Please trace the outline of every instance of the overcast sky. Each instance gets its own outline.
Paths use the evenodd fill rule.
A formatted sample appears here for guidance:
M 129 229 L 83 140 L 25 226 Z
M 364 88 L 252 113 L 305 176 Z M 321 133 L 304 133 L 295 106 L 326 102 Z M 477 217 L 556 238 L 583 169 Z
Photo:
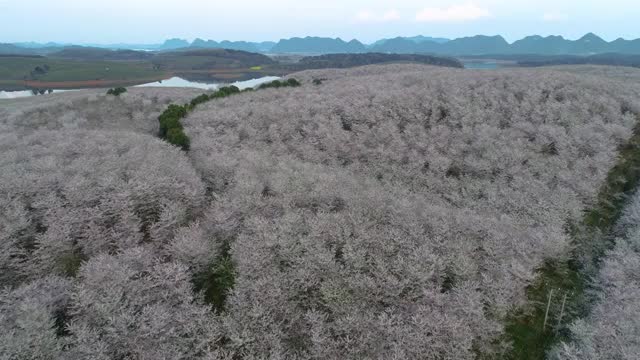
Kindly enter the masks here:
M 0 42 L 47 41 L 85 43 L 155 43 L 171 37 L 193 38 L 259 41 L 309 35 L 339 37 L 348 40 L 355 38 L 367 42 L 386 37 L 421 35 L 453 38 L 478 34 L 492 35 L 501 34 L 510 42 L 530 34 L 559 35 L 574 39 L 592 31 L 609 41 L 619 37 L 640 38 L 640 0 L 434 0 L 317 0 L 117 0 L 0 0 Z

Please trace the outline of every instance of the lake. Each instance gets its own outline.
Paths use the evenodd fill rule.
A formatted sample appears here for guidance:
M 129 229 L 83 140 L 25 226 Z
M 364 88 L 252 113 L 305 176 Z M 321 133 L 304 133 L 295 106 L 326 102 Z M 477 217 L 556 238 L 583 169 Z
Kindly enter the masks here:
M 68 91 L 75 91 L 73 90 L 50 89 L 40 94 L 37 90 L 31 90 L 9 91 L 0 91 L 0 99 L 9 99 L 26 97 L 46 95 L 52 93 L 56 93 Z
M 138 85 L 135 87 L 184 87 L 197 88 L 207 90 L 213 90 L 221 86 L 230 85 L 236 86 L 242 90 L 243 89 L 256 86 L 266 82 L 270 82 L 281 78 L 273 76 L 259 78 L 244 81 L 240 81 L 229 84 L 196 82 L 183 79 L 179 77 L 173 77 L 169 79 L 156 82 Z
M 517 66 L 517 61 L 508 60 L 475 58 L 467 57 L 469 58 L 459 58 L 463 65 L 467 69 L 488 69 L 492 70 L 497 69 L 508 67 L 512 67 Z
M 181 87 L 196 88 L 206 90 L 214 90 L 221 86 L 230 85 L 234 85 L 241 89 L 252 87 L 268 82 L 280 79 L 279 77 L 271 76 L 258 78 L 244 81 L 240 81 L 228 84 L 219 83 L 197 82 L 191 81 L 178 77 L 173 77 L 169 79 L 156 82 L 149 83 L 133 86 L 136 87 Z M 0 91 L 0 99 L 9 99 L 33 96 L 45 96 L 51 93 L 56 93 L 70 91 L 77 91 L 82 89 L 51 89 L 44 91 L 29 90 L 15 91 Z
M 464 67 L 468 69 L 496 69 L 499 67 L 497 63 L 493 62 L 463 62 Z

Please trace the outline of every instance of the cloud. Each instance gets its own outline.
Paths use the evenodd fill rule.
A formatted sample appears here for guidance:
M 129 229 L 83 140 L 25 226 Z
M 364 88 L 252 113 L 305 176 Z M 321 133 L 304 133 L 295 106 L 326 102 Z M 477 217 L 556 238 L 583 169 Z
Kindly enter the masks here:
M 382 19 L 385 21 L 391 21 L 400 20 L 401 17 L 398 11 L 394 10 L 391 10 L 383 14 Z
M 542 20 L 548 22 L 554 22 L 563 21 L 568 19 L 568 16 L 564 14 L 559 13 L 549 12 L 550 13 L 546 13 L 542 16 Z
M 465 3 L 458 5 L 453 5 L 445 8 L 429 7 L 424 9 L 416 14 L 416 20 L 422 22 L 459 22 L 476 20 L 482 18 L 492 16 L 489 10 L 478 6 L 472 3 Z
M 362 11 L 357 13 L 355 17 L 356 21 L 361 22 L 388 22 L 400 20 L 401 16 L 397 10 L 392 9 L 382 14 L 377 14 L 367 10 Z

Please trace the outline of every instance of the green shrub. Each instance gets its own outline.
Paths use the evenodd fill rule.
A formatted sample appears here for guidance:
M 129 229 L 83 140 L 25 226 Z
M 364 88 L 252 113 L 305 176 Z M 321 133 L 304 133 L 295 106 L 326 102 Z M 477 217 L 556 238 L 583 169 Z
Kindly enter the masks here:
M 179 120 L 187 115 L 187 110 L 186 106 L 175 105 L 171 104 L 159 117 L 160 127 L 159 136 L 162 138 L 166 138 L 169 130 L 174 129 L 182 129 L 182 126 Z
M 160 122 L 160 129 L 159 136 L 162 138 L 166 138 L 169 130 L 174 129 L 182 129 L 182 126 L 179 119 L 174 117 L 165 117 L 167 118 L 163 118 Z
M 119 96 L 120 95 L 123 93 L 127 92 L 127 89 L 123 87 L 119 87 L 115 88 L 112 88 L 107 91 L 107 95 Z
M 216 264 L 211 266 L 208 270 L 194 275 L 193 282 L 195 292 L 203 292 L 205 301 L 209 304 L 219 313 L 224 311 L 226 299 L 229 293 L 233 288 L 235 284 L 235 275 L 236 277 L 235 267 L 229 252 L 229 244 L 224 244 L 221 256 L 217 259 Z
M 258 88 L 259 89 L 275 88 L 286 87 L 296 87 L 301 85 L 301 83 L 297 80 L 293 78 L 290 78 L 289 80 L 283 81 L 276 80 L 268 83 L 261 84 Z
M 203 94 L 191 100 L 190 104 L 193 109 L 196 105 L 209 101 L 210 99 L 209 95 L 205 94 Z
M 295 87 L 297 87 L 301 85 L 301 83 L 297 80 L 295 78 L 291 78 L 286 81 L 286 86 Z
M 238 87 L 234 86 L 224 86 L 226 87 L 221 87 L 218 91 L 218 93 L 222 94 L 222 97 L 238 93 L 240 92 L 240 89 Z
M 262 84 L 259 87 L 259 89 L 274 88 L 278 88 L 282 86 L 282 83 L 278 80 L 276 80 L 271 82 Z
M 187 115 L 187 111 L 186 107 L 178 105 L 172 104 L 166 109 L 161 116 L 168 116 L 172 117 L 181 118 L 185 117 Z
M 541 152 L 546 155 L 552 156 L 559 155 L 559 151 L 558 150 L 555 142 L 550 142 L 550 143 L 543 145 Z
M 227 94 L 225 92 L 217 91 L 210 95 L 210 99 L 222 98 L 227 96 Z
M 167 141 L 172 144 L 180 147 L 185 151 L 189 150 L 190 146 L 190 140 L 181 127 L 176 127 L 168 130 L 166 137 Z
M 447 169 L 446 173 L 446 177 L 459 179 L 463 174 L 463 172 L 461 168 L 459 166 L 455 165 L 452 165 Z
M 72 276 L 72 277 L 76 275 L 82 263 L 86 259 L 81 253 L 74 251 L 63 254 L 56 259 L 56 264 L 59 271 L 63 274 L 67 276 Z

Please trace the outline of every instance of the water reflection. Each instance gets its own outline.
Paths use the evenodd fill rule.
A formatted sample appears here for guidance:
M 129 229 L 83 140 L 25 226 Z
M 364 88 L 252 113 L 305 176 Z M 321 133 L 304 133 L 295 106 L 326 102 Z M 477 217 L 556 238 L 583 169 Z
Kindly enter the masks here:
M 207 90 L 213 90 L 224 85 L 234 85 L 241 89 L 252 87 L 254 87 L 263 83 L 280 79 L 279 77 L 271 76 L 243 81 L 240 81 L 229 84 L 198 82 L 191 81 L 178 77 L 173 77 L 169 79 L 156 82 L 139 85 L 136 87 L 184 87 L 197 88 Z

